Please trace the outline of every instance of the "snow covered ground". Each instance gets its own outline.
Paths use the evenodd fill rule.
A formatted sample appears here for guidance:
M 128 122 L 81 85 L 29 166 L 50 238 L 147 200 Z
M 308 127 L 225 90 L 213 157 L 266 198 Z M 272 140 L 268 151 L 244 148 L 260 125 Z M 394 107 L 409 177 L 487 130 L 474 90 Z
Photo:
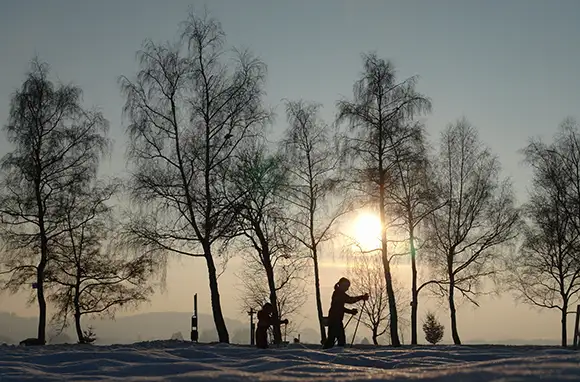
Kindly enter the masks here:
M 104 346 L 76 345 L 52 345 L 41 347 L 0 346 L 0 382 L 28 380 L 41 381 L 141 381 L 147 380 L 180 381 L 222 380 L 227 381 L 291 381 L 295 380 L 318 381 L 499 381 L 561 381 L 580 380 L 580 352 L 550 347 L 466 346 L 404 347 L 399 349 L 363 347 L 322 351 L 314 346 L 292 345 L 283 349 L 258 350 L 250 347 L 230 345 L 194 345 L 188 342 L 166 341 L 157 341 L 125 345 Z

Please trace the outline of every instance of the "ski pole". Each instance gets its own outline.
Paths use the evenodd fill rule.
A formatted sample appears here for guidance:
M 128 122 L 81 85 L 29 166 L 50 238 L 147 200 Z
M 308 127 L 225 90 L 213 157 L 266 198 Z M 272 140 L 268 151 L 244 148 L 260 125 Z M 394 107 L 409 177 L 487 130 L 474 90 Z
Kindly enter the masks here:
M 360 323 L 361 317 L 362 319 L 362 314 L 364 310 L 366 304 L 366 300 L 364 300 L 362 309 L 361 309 L 357 322 L 351 343 L 351 349 L 353 346 L 356 335 Z
M 347 322 L 344 327 L 344 329 L 346 329 L 350 322 L 354 316 L 355 315 L 350 315 L 350 317 L 347 321 Z
M 354 316 L 355 315 L 350 315 L 350 316 L 343 328 L 344 328 L 344 330 L 346 329 Z M 335 339 L 334 344 L 335 346 L 337 342 L 337 339 Z

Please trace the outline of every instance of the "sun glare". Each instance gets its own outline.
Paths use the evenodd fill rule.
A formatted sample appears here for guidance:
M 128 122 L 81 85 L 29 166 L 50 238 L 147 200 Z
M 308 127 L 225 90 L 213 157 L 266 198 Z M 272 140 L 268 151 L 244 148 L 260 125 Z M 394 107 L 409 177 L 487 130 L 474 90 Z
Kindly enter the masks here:
M 380 248 L 381 225 L 379 217 L 373 214 L 367 213 L 359 215 L 355 222 L 355 238 L 357 246 L 364 251 L 368 251 Z

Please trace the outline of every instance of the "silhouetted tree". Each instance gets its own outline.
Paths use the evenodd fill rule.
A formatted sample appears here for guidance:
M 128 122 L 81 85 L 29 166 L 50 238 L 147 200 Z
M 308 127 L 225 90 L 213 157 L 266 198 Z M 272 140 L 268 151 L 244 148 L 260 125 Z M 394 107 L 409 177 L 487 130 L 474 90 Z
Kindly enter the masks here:
M 387 188 L 394 184 L 391 174 L 396 161 L 393 149 L 415 139 L 417 131 L 409 122 L 421 113 L 430 110 L 431 104 L 427 98 L 415 90 L 417 78 L 413 77 L 397 82 L 394 64 L 379 58 L 374 54 L 363 55 L 364 68 L 360 78 L 354 85 L 354 101 L 340 101 L 337 105 L 339 110 L 338 121 L 349 120 L 353 134 L 347 138 L 347 152 L 351 161 L 349 172 L 353 178 L 353 184 L 378 210 L 381 223 L 381 246 L 380 251 L 383 265 L 389 304 L 391 342 L 393 346 L 401 346 L 398 334 L 398 317 L 391 273 L 391 261 L 394 257 L 388 253 L 387 231 L 391 214 L 387 210 L 389 200 Z
M 81 89 L 71 85 L 56 85 L 49 78 L 49 66 L 34 58 L 30 71 L 21 87 L 12 97 L 8 122 L 4 128 L 9 142 L 13 144 L 15 150 L 2 158 L 2 185 L 0 193 L 0 239 L 5 245 L 1 260 L 4 269 L 2 273 L 11 275 L 3 287 L 14 293 L 29 283 L 34 282 L 39 310 L 38 339 L 40 343 L 46 343 L 46 322 L 45 273 L 50 265 L 52 251 L 51 246 L 55 239 L 63 235 L 62 228 L 63 215 L 61 210 L 62 196 L 68 190 L 92 179 L 97 170 L 100 156 L 108 149 L 109 143 L 106 137 L 108 123 L 99 111 L 87 110 L 81 106 Z
M 486 278 L 496 275 L 503 246 L 510 243 L 516 236 L 519 220 L 510 181 L 500 179 L 500 162 L 479 139 L 477 131 L 465 118 L 447 127 L 442 134 L 439 155 L 434 173 L 435 193 L 438 197 L 434 202 L 445 207 L 435 210 L 427 219 L 429 235 L 424 253 L 429 259 L 431 268 L 438 279 L 437 283 L 442 293 L 447 296 L 450 310 L 452 338 L 455 344 L 461 344 L 457 328 L 455 297 L 456 291 L 473 303 L 477 305 L 475 298 L 478 292 L 478 285 Z
M 408 237 L 408 251 L 410 259 L 412 275 L 411 284 L 411 345 L 417 345 L 417 317 L 419 292 L 425 287 L 431 284 L 432 280 L 426 281 L 418 285 L 418 277 L 416 255 L 419 244 L 417 233 L 421 225 L 431 212 L 443 206 L 434 203 L 434 189 L 431 185 L 432 179 L 423 124 L 412 121 L 406 129 L 410 134 L 408 138 L 396 145 L 391 135 L 393 163 L 388 175 L 393 182 L 391 186 L 386 188 L 388 197 L 392 204 L 391 209 L 396 221 L 393 225 L 398 226 Z
M 231 64 L 225 61 L 225 35 L 219 23 L 214 19 L 191 14 L 183 26 L 183 34 L 179 43 L 159 45 L 147 40 L 139 53 L 140 69 L 133 82 L 124 77 L 120 80 L 127 99 L 125 110 L 131 122 L 128 130 L 130 138 L 130 157 L 134 167 L 132 177 L 133 200 L 142 206 L 142 211 L 133 220 L 128 230 L 134 239 L 133 243 L 161 253 L 172 253 L 204 258 L 207 265 L 213 315 L 220 342 L 230 342 L 221 306 L 216 263 L 216 245 L 230 236 L 230 229 L 236 217 L 236 205 L 231 203 L 232 195 L 227 196 L 232 155 L 243 142 L 269 121 L 271 114 L 261 106 L 267 66 L 247 52 L 240 52 Z
M 304 257 L 295 251 L 297 243 L 289 233 L 286 225 L 290 224 L 286 218 L 288 207 L 281 199 L 281 195 L 287 182 L 286 177 L 287 173 L 283 165 L 284 157 L 276 154 L 269 154 L 262 141 L 255 141 L 238 154 L 233 177 L 238 190 L 234 195 L 246 192 L 245 197 L 240 199 L 238 218 L 236 222 L 240 233 L 247 243 L 246 252 L 250 273 L 243 277 L 250 299 L 263 298 L 260 292 L 264 285 L 264 280 L 268 291 L 268 298 L 274 309 L 274 315 L 280 318 L 278 292 L 289 284 L 304 266 Z M 273 325 L 274 343 L 280 343 L 282 339 L 280 325 Z
M 441 341 L 443 337 L 444 333 L 444 326 L 440 323 L 432 312 L 428 312 L 425 320 L 423 324 L 423 330 L 425 334 L 425 338 L 428 343 L 435 345 Z
M 568 308 L 577 304 L 580 290 L 580 230 L 580 217 L 578 210 L 580 203 L 580 137 L 577 123 L 569 118 L 562 125 L 552 144 L 546 144 L 538 140 L 533 140 L 525 149 L 526 160 L 533 170 L 533 186 L 530 191 L 530 198 L 524 209 L 527 223 L 523 230 L 524 241 L 520 251 L 508 259 L 509 279 L 511 286 L 523 302 L 542 308 L 559 310 L 561 314 L 561 346 L 567 346 L 567 322 Z
M 72 188 L 68 194 L 64 195 L 61 211 L 64 215 L 62 229 L 63 235 L 54 239 L 50 249 L 52 258 L 47 278 L 50 283 L 48 298 L 55 306 L 56 310 L 52 320 L 63 329 L 68 326 L 69 319 L 73 318 L 79 343 L 89 343 L 93 341 L 82 329 L 81 320 L 82 316 L 103 316 L 114 318 L 116 310 L 133 306 L 148 300 L 148 296 L 154 292 L 149 282 L 152 274 L 158 266 L 155 262 L 158 258 L 149 256 L 146 252 L 133 257 L 129 256 L 115 237 L 116 230 L 112 206 L 106 203 L 117 193 L 118 184 L 112 183 L 108 185 L 96 183 L 88 186 Z
M 307 262 L 306 258 L 298 258 L 286 265 L 279 264 L 275 272 L 276 296 L 276 308 L 278 316 L 283 319 L 289 319 L 287 334 L 295 333 L 299 324 L 297 320 L 300 316 L 300 311 L 308 299 L 308 294 L 305 281 L 307 275 L 306 270 Z M 270 300 L 270 291 L 268 285 L 267 278 L 264 273 L 263 266 L 252 260 L 246 263 L 239 274 L 239 278 L 243 288 L 241 298 L 241 309 L 245 313 L 252 309 L 256 312 L 261 309 L 264 303 Z
M 369 293 L 369 298 L 363 306 L 361 322 L 372 331 L 372 340 L 374 345 L 379 345 L 378 341 L 378 337 L 382 336 L 388 329 L 389 315 L 389 310 L 388 297 L 384 275 L 382 268 L 382 261 L 378 256 L 361 254 L 354 255 L 348 260 L 350 261 L 348 274 L 352 284 L 351 288 L 354 295 Z M 404 300 L 402 295 L 403 289 L 393 279 L 393 287 L 398 306 L 398 312 L 400 312 L 401 306 L 401 301 Z
M 88 344 L 95 342 L 97 339 L 95 332 L 94 334 L 94 329 L 93 327 L 89 325 L 86 330 L 83 331 L 83 338 L 85 343 L 90 343 Z
M 308 252 L 313 262 L 315 296 L 319 326 L 322 342 L 326 341 L 326 332 L 323 319 L 324 313 L 322 307 L 320 288 L 319 261 L 322 244 L 333 237 L 333 228 L 338 219 L 350 210 L 343 190 L 337 189 L 339 182 L 338 171 L 340 160 L 337 139 L 332 133 L 329 126 L 322 121 L 318 115 L 321 104 L 299 100 L 286 102 L 286 113 L 289 126 L 282 144 L 286 158 L 285 164 L 288 172 L 288 187 L 282 197 L 289 202 L 295 213 L 289 219 L 294 223 L 290 232 Z

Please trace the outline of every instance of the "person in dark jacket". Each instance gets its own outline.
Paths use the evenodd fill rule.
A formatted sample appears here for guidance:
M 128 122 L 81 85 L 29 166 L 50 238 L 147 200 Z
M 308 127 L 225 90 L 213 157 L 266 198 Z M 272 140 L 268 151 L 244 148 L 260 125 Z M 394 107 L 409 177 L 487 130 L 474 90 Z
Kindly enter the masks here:
M 357 309 L 351 309 L 345 308 L 345 304 L 353 304 L 362 300 L 368 300 L 369 296 L 370 295 L 366 294 L 359 296 L 350 296 L 346 293 L 350 286 L 350 281 L 346 278 L 342 277 L 334 287 L 334 291 L 332 296 L 331 305 L 328 316 L 328 333 L 326 341 L 323 346 L 324 349 L 332 348 L 336 339 L 338 346 L 345 346 L 346 342 L 346 337 L 343 324 L 344 313 L 347 313 L 355 315 L 358 313 Z
M 273 316 L 274 311 L 273 307 L 271 303 L 265 303 L 260 311 L 258 311 L 257 316 L 258 320 L 256 332 L 256 346 L 259 348 L 264 349 L 268 348 L 268 339 L 267 332 L 269 327 L 275 324 L 285 324 L 287 325 L 289 321 L 287 319 L 283 320 L 279 320 Z

